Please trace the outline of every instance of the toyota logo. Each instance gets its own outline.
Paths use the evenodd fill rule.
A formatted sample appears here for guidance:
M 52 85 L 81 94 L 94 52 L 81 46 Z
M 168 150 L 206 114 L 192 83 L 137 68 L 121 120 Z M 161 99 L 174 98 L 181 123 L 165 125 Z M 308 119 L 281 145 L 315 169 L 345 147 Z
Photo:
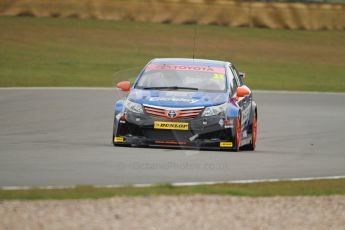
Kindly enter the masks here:
M 167 113 L 167 114 L 169 118 L 174 118 L 178 115 L 177 114 L 174 110 L 172 110 Z

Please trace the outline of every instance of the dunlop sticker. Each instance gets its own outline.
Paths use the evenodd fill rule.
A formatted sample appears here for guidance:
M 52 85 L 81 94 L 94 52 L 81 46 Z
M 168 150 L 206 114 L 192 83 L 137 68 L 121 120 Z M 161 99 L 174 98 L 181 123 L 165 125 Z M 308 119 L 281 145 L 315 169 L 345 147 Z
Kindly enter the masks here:
M 157 129 L 161 129 L 178 130 L 188 130 L 189 125 L 188 123 L 174 122 L 165 122 L 155 121 L 154 124 L 154 128 Z
M 231 142 L 220 142 L 220 147 L 233 147 L 233 143 Z

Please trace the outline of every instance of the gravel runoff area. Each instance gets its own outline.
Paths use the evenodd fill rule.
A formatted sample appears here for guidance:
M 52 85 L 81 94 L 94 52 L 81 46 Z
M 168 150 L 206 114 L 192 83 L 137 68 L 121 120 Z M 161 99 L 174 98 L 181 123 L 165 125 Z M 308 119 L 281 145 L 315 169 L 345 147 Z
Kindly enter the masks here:
M 0 201 L 0 229 L 105 229 L 344 229 L 345 223 L 345 196 L 299 197 L 283 197 L 259 198 L 224 196 L 208 196 L 197 195 L 193 196 L 167 196 L 145 197 L 119 197 L 95 200 L 69 200 L 57 201 L 53 200 L 41 201 Z

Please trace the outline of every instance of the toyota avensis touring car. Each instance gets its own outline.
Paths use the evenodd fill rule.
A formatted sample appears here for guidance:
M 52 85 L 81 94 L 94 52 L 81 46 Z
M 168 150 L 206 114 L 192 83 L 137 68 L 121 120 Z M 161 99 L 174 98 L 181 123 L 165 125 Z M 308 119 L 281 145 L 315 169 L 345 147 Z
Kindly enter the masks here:
M 237 151 L 241 149 L 254 150 L 256 145 L 257 133 L 257 107 L 250 90 L 243 82 L 244 73 L 239 73 L 230 62 L 197 59 L 164 58 L 151 60 L 142 70 L 132 86 L 129 81 L 118 82 L 117 87 L 128 93 L 127 97 L 116 102 L 112 141 L 115 146 L 148 146 L 155 145 L 226 149 Z

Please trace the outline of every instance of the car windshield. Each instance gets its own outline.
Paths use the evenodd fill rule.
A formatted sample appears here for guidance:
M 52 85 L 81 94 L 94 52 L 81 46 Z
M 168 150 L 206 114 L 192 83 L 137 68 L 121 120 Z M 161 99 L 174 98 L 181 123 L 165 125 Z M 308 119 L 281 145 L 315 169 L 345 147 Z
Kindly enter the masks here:
M 196 90 L 201 91 L 220 92 L 224 92 L 226 89 L 226 84 L 225 71 L 224 67 L 195 66 L 181 65 L 167 65 L 150 64 L 146 68 L 136 85 L 136 88 L 143 89 L 173 90 Z

